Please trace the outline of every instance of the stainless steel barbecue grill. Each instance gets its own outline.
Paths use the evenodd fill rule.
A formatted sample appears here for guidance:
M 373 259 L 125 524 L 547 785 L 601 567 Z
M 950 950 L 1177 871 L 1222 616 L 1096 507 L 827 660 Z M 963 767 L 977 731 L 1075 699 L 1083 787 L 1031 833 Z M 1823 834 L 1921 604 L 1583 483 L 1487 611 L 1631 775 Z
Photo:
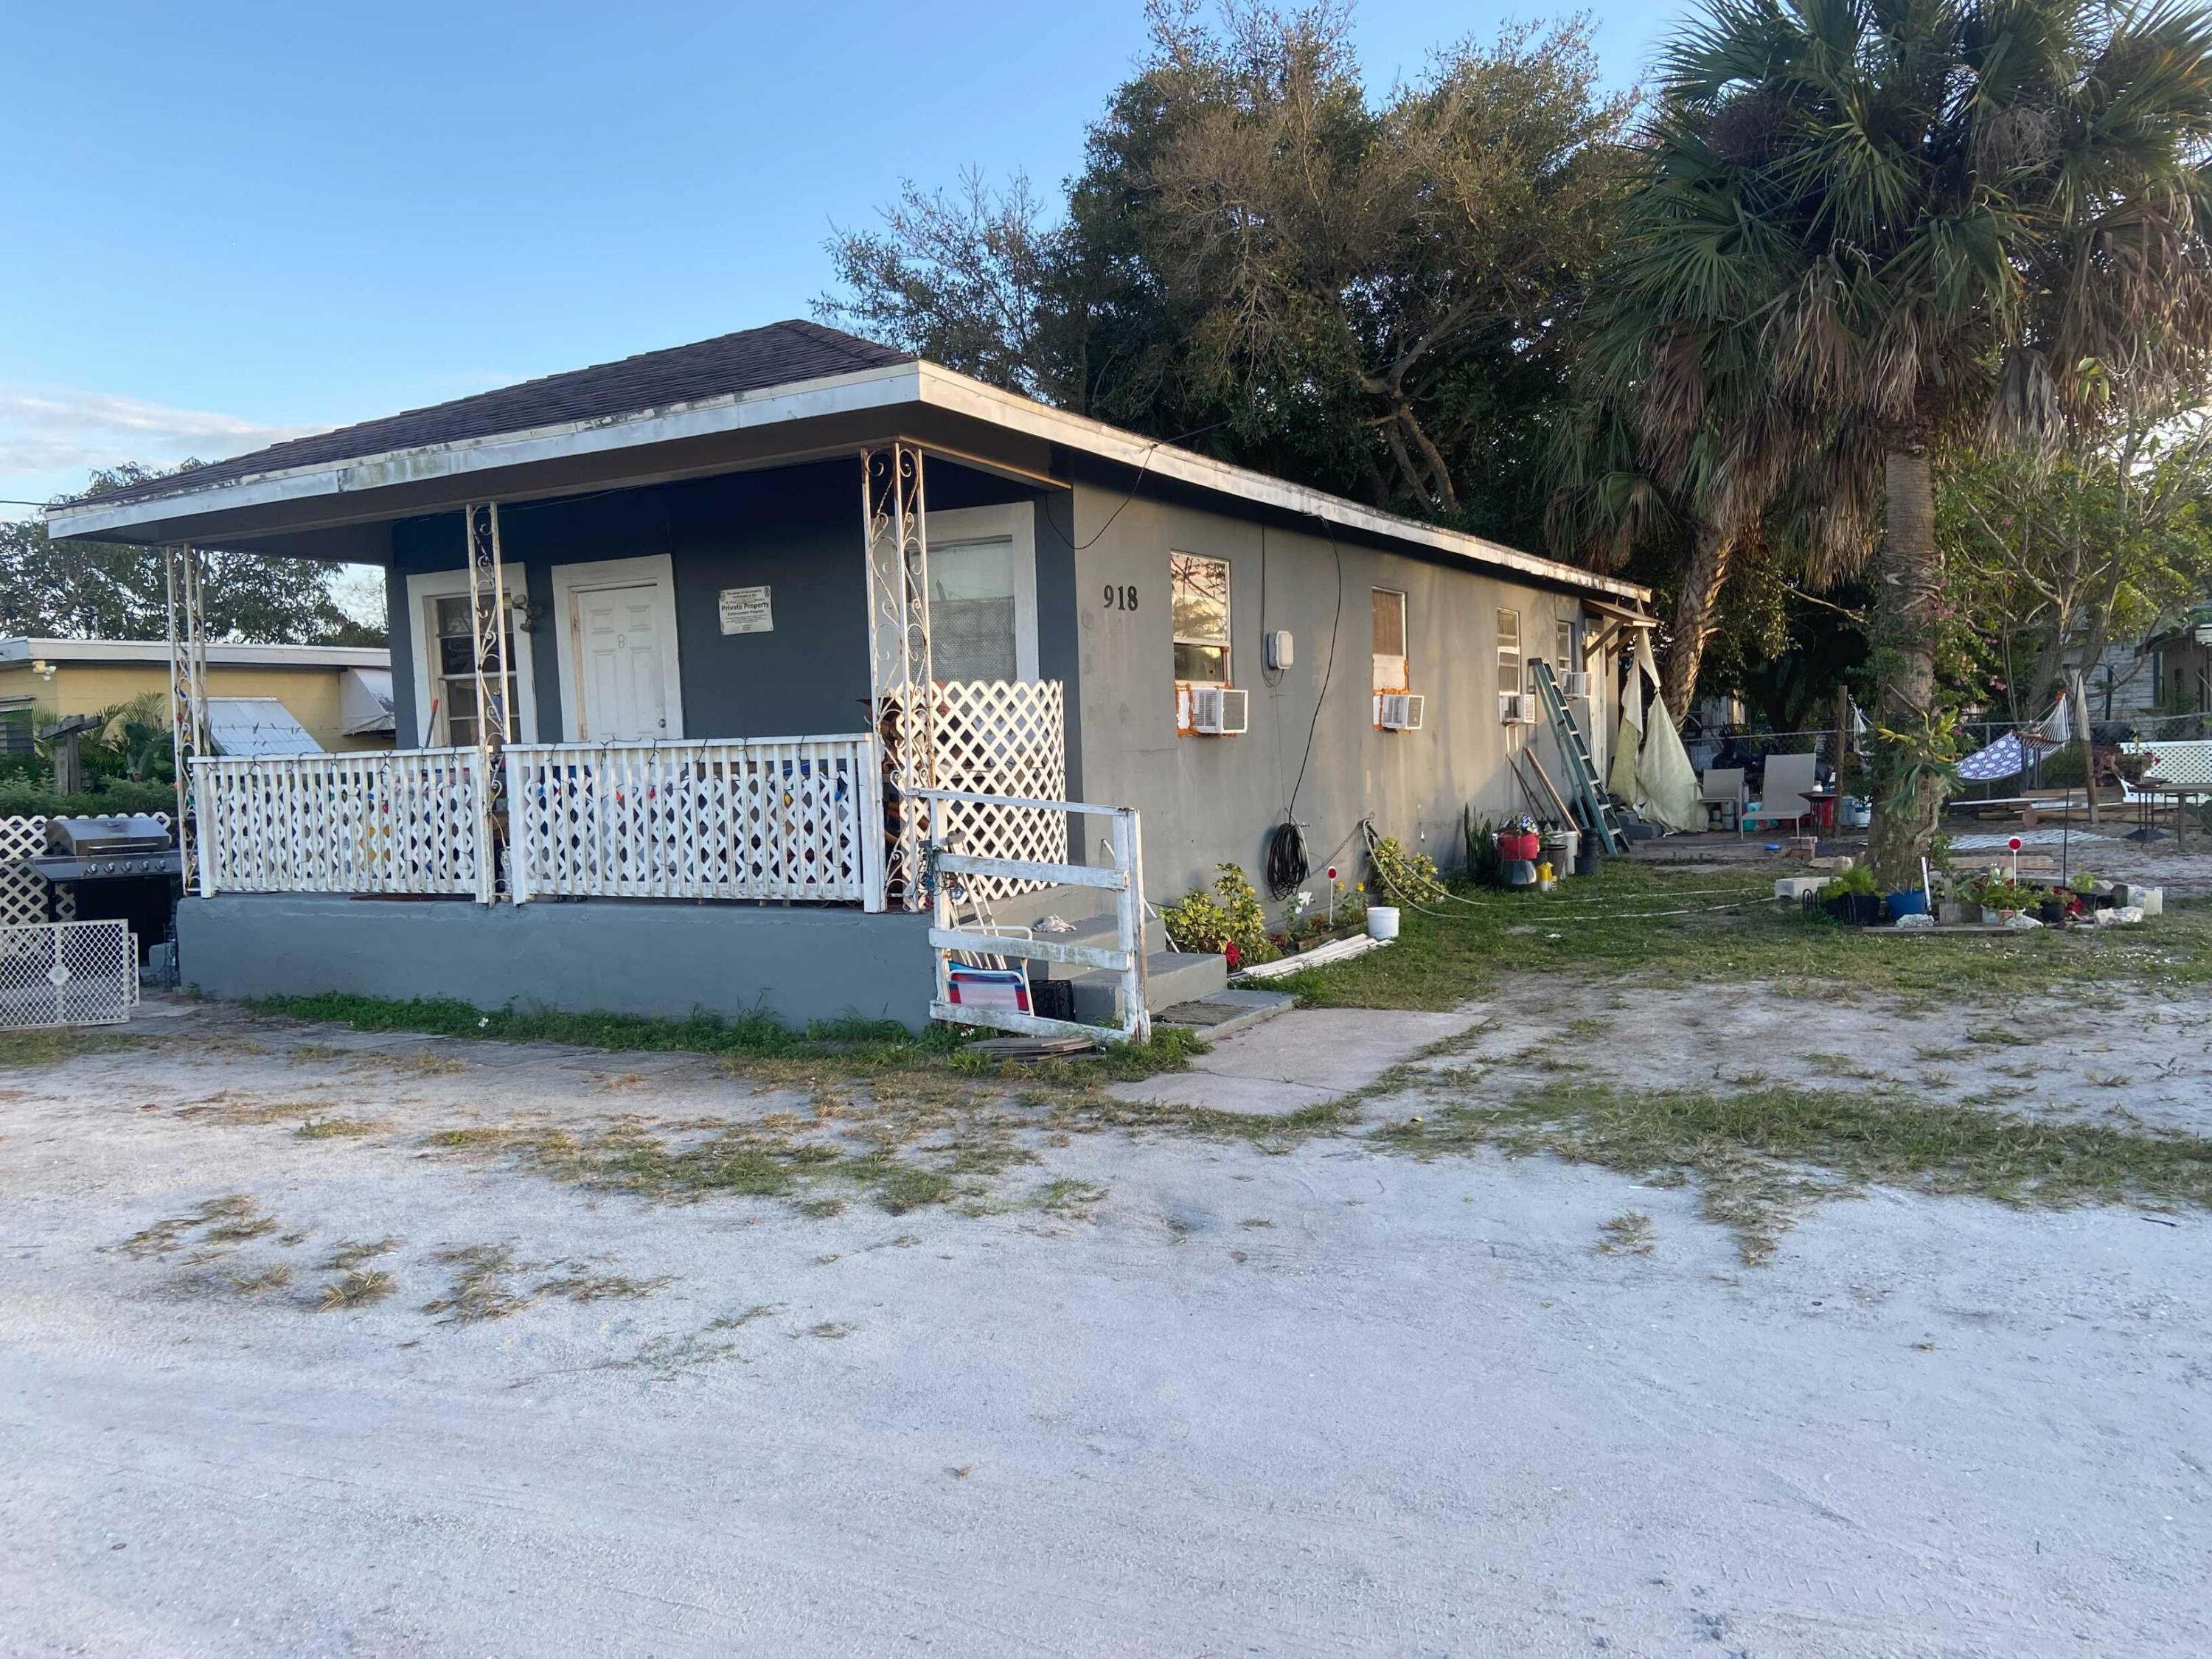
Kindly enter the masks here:
M 91 817 L 55 817 L 46 826 L 47 853 L 24 861 L 52 883 L 177 875 L 181 872 L 180 859 L 167 827 L 155 816 L 137 815 Z

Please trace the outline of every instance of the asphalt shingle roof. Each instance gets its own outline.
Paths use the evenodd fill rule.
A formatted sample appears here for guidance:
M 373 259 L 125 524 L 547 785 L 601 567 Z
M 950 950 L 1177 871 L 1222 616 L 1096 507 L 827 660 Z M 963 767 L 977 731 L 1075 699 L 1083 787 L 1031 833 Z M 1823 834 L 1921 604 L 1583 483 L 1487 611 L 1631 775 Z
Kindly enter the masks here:
M 112 504 L 194 490 L 258 474 L 580 421 L 607 419 L 712 398 L 915 361 L 910 354 L 806 320 L 793 319 L 544 378 L 282 443 L 165 478 L 100 492 L 83 500 Z

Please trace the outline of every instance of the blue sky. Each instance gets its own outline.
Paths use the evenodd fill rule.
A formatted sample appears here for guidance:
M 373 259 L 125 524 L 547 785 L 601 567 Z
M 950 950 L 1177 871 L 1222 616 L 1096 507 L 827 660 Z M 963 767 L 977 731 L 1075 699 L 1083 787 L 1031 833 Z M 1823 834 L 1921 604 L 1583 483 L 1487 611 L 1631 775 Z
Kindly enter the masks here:
M 833 224 L 866 224 L 906 176 L 934 185 L 976 164 L 994 181 L 1024 168 L 1044 192 L 1079 165 L 1084 127 L 1144 46 L 1138 0 L 1012 7 L 944 0 L 923 8 L 816 0 L 802 4 L 385 3 L 370 9 L 209 3 L 9 7 L 9 95 L 0 105 L 12 253 L 0 264 L 0 496 L 38 500 L 80 484 L 90 465 L 233 454 L 286 435 L 796 314 L 829 284 L 823 241 Z M 1432 47 L 1530 10 L 1364 0 L 1355 26 L 1371 82 L 1417 74 Z M 1599 4 L 1598 46 L 1610 79 L 1626 85 L 1640 75 L 1674 7 Z

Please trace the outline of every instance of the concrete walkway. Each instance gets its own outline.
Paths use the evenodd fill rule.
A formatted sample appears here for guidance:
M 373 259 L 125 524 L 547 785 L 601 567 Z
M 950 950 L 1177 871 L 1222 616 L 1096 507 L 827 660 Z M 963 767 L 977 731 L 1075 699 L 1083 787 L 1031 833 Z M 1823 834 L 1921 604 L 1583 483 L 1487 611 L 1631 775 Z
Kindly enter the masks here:
M 1480 1011 L 1432 1012 L 1346 1008 L 1294 1010 L 1221 1041 L 1189 1071 L 1114 1085 L 1110 1092 L 1121 1100 L 1205 1108 L 1263 1115 L 1284 1115 L 1364 1088 L 1390 1067 L 1414 1056 L 1431 1044 L 1461 1034 L 1485 1018 Z

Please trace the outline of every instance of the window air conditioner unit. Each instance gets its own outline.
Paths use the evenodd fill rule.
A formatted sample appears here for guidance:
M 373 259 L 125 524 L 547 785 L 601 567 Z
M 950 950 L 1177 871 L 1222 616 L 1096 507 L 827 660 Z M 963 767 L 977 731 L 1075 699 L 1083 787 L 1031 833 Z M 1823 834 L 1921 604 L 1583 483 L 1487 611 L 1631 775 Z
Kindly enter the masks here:
M 1525 693 L 1502 694 L 1498 695 L 1499 717 L 1502 723 L 1509 725 L 1529 725 L 1534 723 L 1534 699 L 1531 695 Z
M 1190 692 L 1191 729 L 1198 734 L 1216 736 L 1244 734 L 1249 727 L 1249 690 L 1224 687 L 1193 687 Z
M 1572 699 L 1589 700 L 1592 694 L 1592 676 L 1585 672 L 1568 672 L 1560 676 L 1560 689 L 1563 696 Z
M 1422 695 L 1406 693 L 1386 693 L 1379 696 L 1376 724 L 1385 730 L 1410 732 L 1422 729 L 1425 698 Z

